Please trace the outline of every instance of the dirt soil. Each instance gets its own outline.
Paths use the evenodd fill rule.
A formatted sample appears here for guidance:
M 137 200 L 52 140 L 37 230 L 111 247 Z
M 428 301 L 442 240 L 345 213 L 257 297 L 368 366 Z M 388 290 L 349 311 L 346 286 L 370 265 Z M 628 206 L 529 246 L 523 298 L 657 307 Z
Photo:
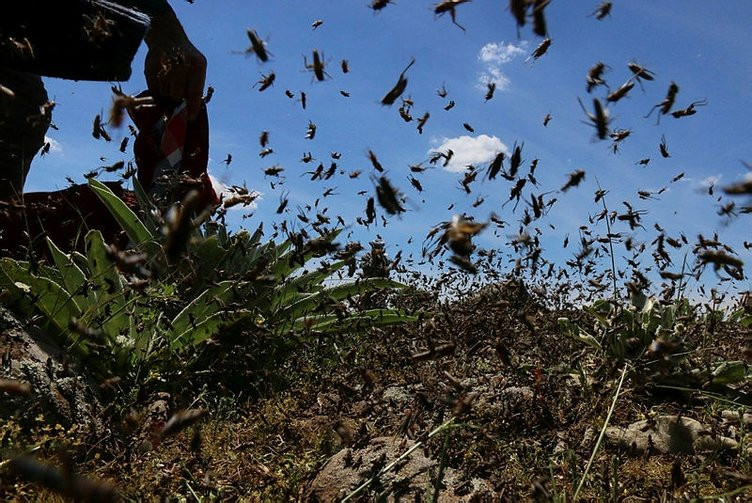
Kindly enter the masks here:
M 581 311 L 565 313 L 547 310 L 520 285 L 510 283 L 485 288 L 461 300 L 441 305 L 414 296 L 408 301 L 430 314 L 415 325 L 338 338 L 317 337 L 315 341 L 279 343 L 254 332 L 232 333 L 209 344 L 187 373 L 154 376 L 133 390 L 125 382 L 92 387 L 102 405 L 95 415 L 105 428 L 78 429 L 52 413 L 48 415 L 0 395 L 0 446 L 3 458 L 37 445 L 36 456 L 53 464 L 74 463 L 79 474 L 110 481 L 125 500 L 162 499 L 172 500 L 337 501 L 371 478 L 376 479 L 353 500 L 466 501 L 571 500 L 597 442 L 616 391 L 623 365 L 597 358 L 584 345 L 560 333 L 556 320 L 564 315 L 585 326 L 592 323 Z M 708 394 L 659 390 L 645 370 L 628 372 L 604 438 L 578 496 L 584 501 L 621 501 L 690 500 L 712 496 L 741 501 L 752 497 L 748 432 L 752 417 L 742 416 L 748 384 L 734 387 L 735 401 L 710 399 Z M 726 322 L 705 322 L 706 318 L 687 325 L 686 344 L 694 349 L 686 365 L 699 368 L 714 361 L 743 359 L 751 331 Z M 199 423 L 162 442 L 150 442 L 149 429 L 178 409 L 205 407 L 209 415 Z M 0 469 L 0 500 L 58 500 L 57 496 Z M 418 443 L 412 454 L 387 474 L 379 471 Z M 630 430 L 643 437 L 625 437 L 629 424 L 645 421 Z M 428 440 L 428 433 L 451 420 L 450 424 Z

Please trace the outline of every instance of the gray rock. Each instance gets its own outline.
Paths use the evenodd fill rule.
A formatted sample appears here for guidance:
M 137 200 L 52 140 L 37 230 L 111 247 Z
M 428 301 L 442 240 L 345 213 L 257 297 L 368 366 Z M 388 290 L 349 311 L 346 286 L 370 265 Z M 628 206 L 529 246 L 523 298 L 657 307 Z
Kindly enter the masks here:
M 32 390 L 30 396 L 4 397 L 0 401 L 0 421 L 15 416 L 24 419 L 32 419 L 41 414 L 48 422 L 59 423 L 66 427 L 77 424 L 82 428 L 99 433 L 105 430 L 97 417 L 101 405 L 94 391 L 95 387 L 73 363 L 66 360 L 63 350 L 47 335 L 36 329 L 26 327 L 5 308 L 0 306 L 0 352 L 4 363 L 0 368 L 0 377 L 28 383 Z
M 532 401 L 535 395 L 533 389 L 529 387 L 525 386 L 521 387 L 511 386 L 500 391 L 501 396 L 506 399 L 514 399 L 526 402 Z
M 736 449 L 739 445 L 734 439 L 713 434 L 705 425 L 694 419 L 669 415 L 663 415 L 652 420 L 644 420 L 633 423 L 625 428 L 617 427 L 609 427 L 606 431 L 606 438 L 613 443 L 621 447 L 640 453 L 648 451 L 658 453 L 681 453 L 692 454 L 697 452 L 722 448 Z
M 736 424 L 740 424 L 748 425 L 752 424 L 752 414 L 748 413 L 741 413 L 735 410 L 723 410 L 721 414 L 724 421 Z
M 398 403 L 406 402 L 410 400 L 410 394 L 406 388 L 402 386 L 390 386 L 385 389 L 382 396 L 385 401 L 392 401 Z
M 304 490 L 302 500 L 308 502 L 323 502 L 338 501 L 344 498 L 383 467 L 397 458 L 414 445 L 414 441 L 401 439 L 397 437 L 380 437 L 372 440 L 369 445 L 361 449 L 345 448 L 330 458 Z M 426 457 L 422 448 L 417 448 L 400 466 L 383 475 L 380 480 L 369 488 L 371 492 L 361 493 L 373 495 L 379 493 L 385 496 L 387 501 L 415 501 L 432 493 L 438 466 L 438 461 Z M 462 481 L 459 472 L 446 467 L 443 479 L 443 487 L 439 496 L 439 501 L 444 503 L 478 501 L 493 501 L 493 492 L 485 481 L 478 479 Z

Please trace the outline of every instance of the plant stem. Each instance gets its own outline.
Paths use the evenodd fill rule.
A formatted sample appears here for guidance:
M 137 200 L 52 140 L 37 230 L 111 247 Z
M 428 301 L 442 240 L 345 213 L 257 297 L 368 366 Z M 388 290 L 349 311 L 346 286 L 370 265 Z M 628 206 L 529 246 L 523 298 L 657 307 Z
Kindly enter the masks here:
M 676 301 L 680 300 L 682 295 L 682 288 L 685 287 L 684 277 L 687 259 L 687 256 L 688 252 L 685 252 L 681 271 L 682 276 L 679 281 L 679 283 L 676 294 Z
M 598 451 L 613 412 L 619 397 L 629 364 L 630 363 L 625 363 L 622 372 L 617 389 L 603 426 L 585 469 L 573 497 L 573 503 L 577 500 L 579 494 L 586 479 L 595 457 Z
M 613 245 L 613 241 L 611 235 L 610 221 L 608 213 L 608 209 L 606 205 L 605 198 L 605 194 L 602 195 L 601 200 L 605 213 L 606 211 L 605 220 L 607 228 L 609 246 L 612 272 L 613 290 L 613 297 L 615 301 L 618 297 L 617 279 L 616 271 L 614 253 Z M 599 191 L 603 191 L 598 180 L 596 176 L 596 182 L 598 186 Z
M 439 468 L 434 486 L 434 491 L 432 497 L 432 503 L 437 503 L 439 498 L 442 483 L 444 475 L 444 470 L 446 463 L 446 452 L 448 447 L 449 441 L 449 434 L 445 434 L 444 443 L 441 453 L 440 463 Z

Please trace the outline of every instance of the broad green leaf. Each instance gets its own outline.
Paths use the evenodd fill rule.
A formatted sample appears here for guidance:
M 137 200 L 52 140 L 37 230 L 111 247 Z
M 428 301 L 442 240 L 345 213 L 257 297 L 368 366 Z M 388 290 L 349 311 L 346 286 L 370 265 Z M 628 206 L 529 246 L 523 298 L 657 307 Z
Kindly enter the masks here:
M 346 261 L 340 261 L 330 265 L 324 269 L 318 269 L 301 275 L 291 279 L 277 286 L 268 298 L 260 299 L 264 303 L 255 305 L 265 306 L 268 309 L 280 309 L 287 305 L 297 297 L 304 293 L 314 293 L 322 288 L 322 283 L 332 275 L 346 265 Z
M 732 313 L 729 317 L 729 321 L 739 323 L 743 327 L 748 327 L 752 325 L 752 312 L 749 312 L 747 308 L 741 307 L 732 312 Z
M 648 303 L 649 297 L 642 293 L 635 292 L 630 294 L 630 302 L 633 307 L 638 310 L 643 310 L 647 303 Z
M 661 324 L 664 328 L 669 329 L 674 328 L 676 320 L 677 305 L 670 305 L 663 308 L 661 319 Z
M 178 350 L 178 351 L 187 349 L 209 339 L 219 333 L 221 329 L 225 328 L 249 316 L 253 312 L 248 310 L 223 310 L 207 317 L 202 321 L 198 323 L 188 331 L 180 335 L 172 349 Z
M 270 267 L 271 274 L 280 279 L 288 278 L 298 269 L 303 266 L 312 258 L 318 253 L 313 250 L 308 251 L 296 260 L 293 260 L 294 256 L 294 251 L 283 253 L 289 248 L 292 243 L 289 239 L 276 248 L 276 259 Z M 332 231 L 325 235 L 317 238 L 327 243 L 331 243 L 344 229 L 340 228 Z
M 125 305 L 122 280 L 113 261 L 108 255 L 106 245 L 100 230 L 90 230 L 85 237 L 87 258 L 91 275 L 90 280 L 97 295 L 97 304 L 89 309 L 87 319 L 96 326 L 97 322 L 112 344 L 116 338 L 127 330 L 129 323 L 128 316 L 124 309 Z
M 343 284 L 327 288 L 323 291 L 330 297 L 336 300 L 341 300 L 347 297 L 383 289 L 401 289 L 406 288 L 406 285 L 397 281 L 386 278 L 367 278 L 352 282 L 348 282 Z
M 648 297 L 645 301 L 643 307 L 639 310 L 643 313 L 651 313 L 655 309 L 657 304 L 656 299 L 652 297 Z
M 160 223 L 156 220 L 152 214 L 153 211 L 158 211 L 158 209 L 136 177 L 133 177 L 133 183 L 134 193 L 138 202 L 144 221 L 144 225 L 149 229 L 154 229 L 150 232 L 152 239 L 156 234 L 156 230 L 160 228 Z
M 16 296 L 21 296 L 27 300 L 44 315 L 46 320 L 55 330 L 59 335 L 65 337 L 70 334 L 69 325 L 72 318 L 81 318 L 81 310 L 75 301 L 61 285 L 51 279 L 31 274 L 20 262 L 4 257 L 0 262 L 0 267 L 5 275 L 14 283 L 10 288 Z M 75 350 L 87 354 L 84 346 L 78 344 Z M 28 285 L 29 288 L 22 288 L 22 285 Z
M 75 263 L 77 267 L 83 271 L 88 271 L 88 261 L 83 254 L 75 250 L 70 252 L 69 256 L 74 263 Z
M 81 309 L 85 310 L 97 301 L 96 293 L 86 286 L 87 282 L 85 274 L 76 264 L 71 257 L 63 252 L 47 237 L 47 243 L 61 277 L 63 284 L 67 290 L 73 297 Z
M 241 296 L 240 290 L 245 286 L 235 281 L 224 281 L 207 289 L 190 302 L 171 322 L 172 327 L 168 337 L 172 347 L 178 349 L 190 343 L 193 338 L 188 335 L 197 326 L 216 314 L 221 313 L 227 313 L 232 311 L 228 306 L 235 303 Z
M 557 321 L 560 329 L 563 333 L 598 350 L 602 349 L 600 342 L 594 337 L 578 327 L 577 325 L 571 322 L 568 318 L 560 317 Z
M 746 363 L 742 361 L 724 361 L 715 368 L 712 373 L 712 380 L 714 384 L 733 384 L 741 382 L 746 379 L 748 371 L 748 367 Z
M 123 228 L 131 240 L 137 245 L 141 245 L 153 240 L 155 236 L 151 233 L 128 206 L 104 184 L 93 178 L 89 178 L 88 184 L 94 192 L 111 212 L 113 216 Z
M 263 223 L 261 223 L 256 230 L 250 237 L 248 240 L 247 244 L 250 245 L 256 245 L 261 242 L 260 241 L 262 236 L 263 238 Z
M 409 315 L 404 312 L 390 309 L 374 309 L 359 312 L 341 319 L 336 314 L 308 316 L 295 320 L 292 328 L 294 332 L 300 332 L 309 331 L 316 332 L 339 333 L 349 331 L 360 331 L 368 329 L 406 323 L 412 323 L 417 321 L 417 316 Z
M 288 276 L 290 272 L 300 267 L 299 263 L 290 264 L 291 254 L 287 251 L 292 245 L 292 241 L 288 239 L 276 246 L 273 242 L 266 243 L 269 247 L 264 246 L 259 250 L 268 261 L 268 272 L 279 280 L 283 280 Z M 304 258 L 303 262 L 307 262 Z
M 350 282 L 332 287 L 326 288 L 318 292 L 303 297 L 278 311 L 276 316 L 284 320 L 291 320 L 296 319 L 302 316 L 306 313 L 314 310 L 327 301 L 339 301 L 348 297 L 387 288 L 397 289 L 405 287 L 407 285 L 385 278 L 369 278 L 357 281 Z
M 603 299 L 595 302 L 590 306 L 583 307 L 584 311 L 594 316 L 600 325 L 606 327 L 610 326 L 611 322 L 610 318 L 613 314 L 614 310 L 613 304 L 607 300 Z
M 382 327 L 406 323 L 413 323 L 417 321 L 419 317 L 390 309 L 372 309 L 365 311 L 361 311 L 350 316 L 340 319 L 335 315 L 327 315 L 314 318 L 305 318 L 295 321 L 295 327 L 296 331 L 301 331 L 307 323 L 311 331 L 318 332 L 338 333 L 350 331 L 359 331 L 366 330 L 370 328 Z

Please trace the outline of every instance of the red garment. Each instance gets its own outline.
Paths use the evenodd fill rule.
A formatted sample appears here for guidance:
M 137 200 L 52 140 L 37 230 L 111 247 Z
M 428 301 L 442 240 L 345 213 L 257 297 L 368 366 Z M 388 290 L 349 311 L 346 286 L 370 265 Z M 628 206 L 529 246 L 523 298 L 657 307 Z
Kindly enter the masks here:
M 207 172 L 209 137 L 208 117 L 206 107 L 203 103 L 199 113 L 193 122 L 188 123 L 185 102 L 175 106 L 156 99 L 156 106 L 143 106 L 129 112 L 139 132 L 134 143 L 134 153 L 138 170 L 138 180 L 147 191 L 159 191 L 158 178 L 163 175 L 167 176 L 169 182 L 176 182 L 179 174 L 186 175 L 197 182 L 193 185 L 184 186 L 172 194 L 172 200 L 181 200 L 190 189 L 195 188 L 201 192 L 201 207 L 219 204 L 219 199 L 213 188 Z M 140 98 L 150 96 L 149 92 L 145 91 L 138 96 Z

